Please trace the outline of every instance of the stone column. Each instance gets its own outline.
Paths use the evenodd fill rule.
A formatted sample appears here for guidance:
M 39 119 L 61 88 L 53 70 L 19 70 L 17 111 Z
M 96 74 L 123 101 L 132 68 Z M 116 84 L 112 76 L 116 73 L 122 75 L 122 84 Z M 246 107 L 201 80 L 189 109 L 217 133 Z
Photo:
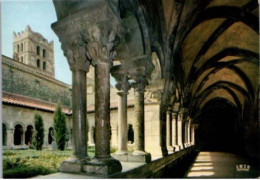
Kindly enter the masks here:
M 177 121 L 178 113 L 172 113 L 172 146 L 174 147 L 174 151 L 179 151 L 178 140 L 178 126 L 177 122 L 178 123 Z
M 187 145 L 187 133 L 188 135 L 187 129 L 188 131 L 187 125 L 188 125 L 186 121 L 184 121 L 184 146 L 186 149 Z
M 178 145 L 180 149 L 180 150 L 184 148 L 183 145 L 182 128 L 183 128 L 182 125 L 183 121 L 182 123 L 182 115 L 181 114 L 183 113 L 179 113 L 178 116 Z
M 128 92 L 126 90 L 122 90 L 117 92 L 119 98 L 118 99 L 118 136 L 118 151 L 115 153 L 119 155 L 126 154 L 128 153 L 127 143 L 128 141 L 127 116 L 127 96 Z
M 90 146 L 93 146 L 94 144 L 94 126 L 93 126 L 89 128 L 88 142 L 89 147 Z
M 7 129 L 7 148 L 10 149 L 14 146 L 14 129 L 10 128 L 11 129 Z
M 195 145 L 195 128 L 194 124 L 192 125 L 191 126 L 191 145 Z
M 173 136 L 172 129 L 172 113 L 171 111 L 167 111 L 167 120 L 166 124 L 167 132 L 167 147 L 168 153 L 172 153 L 174 150 L 173 146 L 172 145 L 172 134 Z
M 139 86 L 140 87 L 138 87 L 134 89 L 135 97 L 135 112 L 134 135 L 134 143 L 135 141 L 134 153 L 132 154 L 144 154 L 144 143 L 145 145 L 144 138 L 144 86 L 142 86 L 141 81 Z
M 188 122 L 187 127 L 187 145 L 190 146 L 191 145 L 190 136 L 190 122 Z
M 135 84 L 134 84 L 135 104 L 135 112 L 134 131 L 134 142 L 135 146 L 134 147 L 134 152 L 131 154 L 135 156 L 140 156 L 141 161 L 145 162 L 149 162 L 151 161 L 151 157 L 150 154 L 146 153 L 145 150 L 145 139 L 144 134 L 145 136 L 144 117 L 144 92 L 147 82 L 144 77 L 139 77 L 138 79 L 137 77 Z
M 67 57 L 68 63 L 72 72 L 72 105 L 73 135 L 73 157 L 63 162 L 60 167 L 60 172 L 70 172 L 77 173 L 82 172 L 83 165 L 86 164 L 89 159 L 87 152 L 88 133 L 87 112 L 86 106 L 87 104 L 86 73 L 88 72 L 90 63 L 86 56 L 86 48 L 87 42 L 85 39 L 82 27 L 78 26 L 70 26 L 64 29 L 64 23 L 71 23 L 71 19 L 68 19 L 67 22 L 58 22 L 52 25 L 52 27 L 59 37 L 62 44 L 62 48 L 65 56 Z

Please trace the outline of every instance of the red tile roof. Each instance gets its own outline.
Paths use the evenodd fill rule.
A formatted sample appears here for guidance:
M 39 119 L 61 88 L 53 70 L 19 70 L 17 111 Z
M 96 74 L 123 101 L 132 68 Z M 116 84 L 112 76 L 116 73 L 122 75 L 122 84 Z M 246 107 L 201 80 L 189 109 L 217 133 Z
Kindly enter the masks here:
M 28 107 L 37 109 L 42 110 L 54 112 L 56 108 L 56 104 L 40 100 L 25 96 L 24 96 L 17 94 L 13 93 L 3 92 L 2 95 L 2 102 L 5 103 L 9 104 L 18 105 L 26 107 Z M 70 108 L 66 107 L 62 107 L 62 110 L 65 114 L 70 115 L 72 114 L 72 112 Z
M 6 92 L 3 92 L 2 95 L 2 102 L 4 103 L 16 105 L 33 108 L 41 110 L 49 111 L 54 112 L 56 107 L 56 104 L 40 100 L 32 98 L 27 96 L 23 96 L 18 94 Z M 65 114 L 70 115 L 72 114 L 72 109 L 71 109 L 67 107 L 62 107 L 62 110 Z M 93 112 L 95 110 L 95 106 L 93 105 L 88 105 L 87 107 L 87 111 L 89 112 Z M 117 108 L 118 107 L 118 103 L 116 102 L 111 102 L 110 104 L 110 108 L 113 109 Z M 134 105 L 134 100 L 128 100 L 128 107 Z

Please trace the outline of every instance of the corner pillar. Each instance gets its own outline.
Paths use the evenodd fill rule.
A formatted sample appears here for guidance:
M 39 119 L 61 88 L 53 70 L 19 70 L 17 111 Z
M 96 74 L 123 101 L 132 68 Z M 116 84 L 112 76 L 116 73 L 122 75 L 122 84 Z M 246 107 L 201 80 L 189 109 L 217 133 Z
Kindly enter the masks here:
M 182 119 L 182 115 L 181 114 L 183 113 L 179 113 L 178 116 L 178 121 L 177 119 L 178 123 L 177 121 L 178 129 L 178 145 L 180 150 L 184 148 L 183 143 L 183 139 L 182 134 L 183 136 L 182 132 L 183 130 L 182 123 L 183 125 Z

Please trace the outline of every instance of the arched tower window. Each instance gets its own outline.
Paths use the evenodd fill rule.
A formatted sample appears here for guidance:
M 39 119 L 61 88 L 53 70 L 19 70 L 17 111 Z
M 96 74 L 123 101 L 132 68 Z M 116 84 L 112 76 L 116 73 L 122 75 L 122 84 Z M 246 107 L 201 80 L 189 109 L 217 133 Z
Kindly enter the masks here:
M 46 52 L 44 48 L 42 52 L 43 54 L 43 58 L 47 57 L 46 56 Z
M 21 62 L 23 63 L 23 55 L 21 58 Z
M 46 62 L 43 62 L 43 70 L 46 70 Z
M 52 144 L 52 143 L 54 140 L 54 128 L 52 127 L 49 128 L 48 139 L 48 144 Z
M 26 145 L 30 145 L 32 142 L 33 128 L 33 126 L 32 125 L 28 125 L 27 128 L 26 132 L 25 133 L 25 143 Z
M 37 46 L 37 55 L 40 55 L 40 48 L 41 47 Z
M 23 43 L 21 43 L 21 52 L 23 52 Z
M 18 123 L 15 127 L 14 134 L 14 145 L 21 145 L 22 144 L 23 134 L 23 127 L 19 124 Z
M 40 68 L 40 61 L 41 60 L 37 59 L 37 67 Z
M 3 144 L 1 145 L 6 146 L 7 144 L 7 131 L 6 126 L 3 122 L 2 127 L 2 139 L 3 137 L 2 142 Z
M 17 53 L 19 53 L 19 43 L 17 46 Z

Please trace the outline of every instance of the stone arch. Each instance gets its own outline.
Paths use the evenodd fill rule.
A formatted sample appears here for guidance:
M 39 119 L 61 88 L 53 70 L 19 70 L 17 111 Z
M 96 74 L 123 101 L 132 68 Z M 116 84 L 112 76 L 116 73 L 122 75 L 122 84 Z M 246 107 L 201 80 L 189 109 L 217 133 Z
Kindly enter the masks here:
M 54 128 L 52 127 L 50 127 L 48 131 L 48 144 L 52 144 L 52 143 L 54 140 Z
M 151 59 L 152 62 L 154 66 L 154 69 L 151 74 L 151 80 L 161 79 L 162 78 L 162 74 L 160 62 L 158 54 L 156 52 L 152 52 Z
M 34 129 L 32 125 L 28 125 L 25 132 L 25 143 L 26 145 L 30 145 L 32 143 L 33 133 Z
M 22 129 L 24 129 L 22 125 L 20 124 L 16 124 L 14 127 L 14 145 L 22 145 L 23 143 L 24 130 Z
M 5 123 L 2 123 L 2 145 L 5 146 L 7 145 L 7 127 Z
M 132 145 L 134 142 L 134 132 L 133 125 L 132 124 L 128 124 L 128 142 L 131 142 Z

